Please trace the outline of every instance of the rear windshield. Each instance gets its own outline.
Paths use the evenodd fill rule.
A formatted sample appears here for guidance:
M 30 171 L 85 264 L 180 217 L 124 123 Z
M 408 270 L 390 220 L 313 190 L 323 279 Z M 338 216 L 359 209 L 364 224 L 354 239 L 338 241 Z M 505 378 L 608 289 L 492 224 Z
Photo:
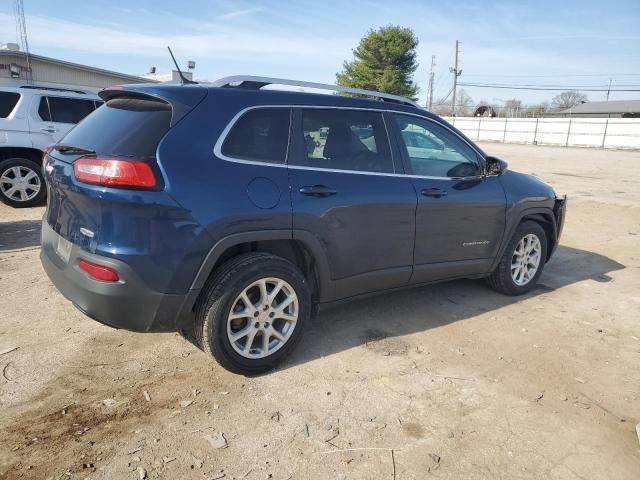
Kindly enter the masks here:
M 10 115 L 17 103 L 20 98 L 20 94 L 13 92 L 8 92 L 0 91 L 0 118 L 6 118 Z
M 171 115 L 171 107 L 166 103 L 158 100 L 123 97 L 110 100 L 90 115 L 69 133 L 60 143 L 83 148 L 94 151 L 99 155 L 128 157 L 140 159 L 155 158 L 157 146 L 170 127 Z

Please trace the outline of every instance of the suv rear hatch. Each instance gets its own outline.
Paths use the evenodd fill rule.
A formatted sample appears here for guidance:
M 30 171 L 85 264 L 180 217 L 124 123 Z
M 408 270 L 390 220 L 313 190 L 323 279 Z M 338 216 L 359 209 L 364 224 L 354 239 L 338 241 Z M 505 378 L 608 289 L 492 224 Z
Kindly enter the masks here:
M 162 140 L 172 127 L 199 104 L 206 97 L 207 89 L 195 86 L 147 86 L 118 87 L 104 90 L 99 94 L 106 102 L 81 122 L 45 155 L 45 175 L 48 191 L 48 203 L 45 220 L 58 235 L 91 253 L 121 259 L 133 267 L 139 262 L 149 277 L 149 286 L 166 293 L 168 279 L 166 272 L 153 272 L 153 254 L 168 255 L 166 243 L 177 240 L 176 224 L 185 213 L 169 195 L 157 152 Z

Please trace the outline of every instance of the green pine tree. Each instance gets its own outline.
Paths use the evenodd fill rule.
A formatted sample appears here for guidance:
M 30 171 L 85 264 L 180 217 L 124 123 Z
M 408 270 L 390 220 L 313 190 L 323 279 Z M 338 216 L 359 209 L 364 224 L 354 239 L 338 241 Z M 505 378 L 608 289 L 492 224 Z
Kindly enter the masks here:
M 337 84 L 342 86 L 372 90 L 404 96 L 415 100 L 418 92 L 418 88 L 411 78 L 418 66 L 416 59 L 418 40 L 411 29 L 398 26 L 386 26 L 375 30 L 371 30 L 361 40 L 357 48 L 353 50 L 354 60 L 343 62 L 343 70 L 336 75 Z

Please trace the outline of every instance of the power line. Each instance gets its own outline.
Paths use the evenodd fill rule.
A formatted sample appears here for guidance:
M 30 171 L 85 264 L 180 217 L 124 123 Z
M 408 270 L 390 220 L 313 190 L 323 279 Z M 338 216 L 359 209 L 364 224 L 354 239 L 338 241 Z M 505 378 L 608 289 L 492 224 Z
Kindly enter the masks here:
M 454 90 L 453 87 L 452 87 L 447 94 L 447 95 L 439 100 L 439 103 L 435 104 L 438 105 L 443 105 Z
M 466 77 L 484 77 L 507 78 L 553 78 L 576 77 L 604 77 L 629 76 L 640 76 L 640 73 L 616 73 L 594 74 L 561 74 L 539 75 L 509 75 L 483 74 L 465 74 Z
M 502 86 L 516 87 L 555 88 L 571 89 L 590 88 L 603 88 L 607 87 L 613 81 L 611 80 L 605 83 L 586 85 L 577 85 L 555 84 L 518 83 L 505 83 L 483 82 L 468 82 L 471 83 L 478 83 L 483 85 Z M 617 87 L 640 87 L 639 83 L 631 84 L 623 84 L 617 83 Z
M 447 79 L 446 78 L 443 74 L 438 74 L 436 77 L 435 91 L 434 98 L 440 98 L 442 93 L 442 92 L 446 91 L 447 87 L 445 85 Z
M 571 88 L 563 87 L 559 88 L 541 87 L 536 87 L 501 85 L 470 83 L 462 83 L 462 82 L 457 85 L 480 88 L 506 89 L 521 90 L 546 91 L 559 91 L 574 90 L 592 92 L 640 92 L 640 89 L 614 89 L 602 88 L 598 89 L 594 88 Z

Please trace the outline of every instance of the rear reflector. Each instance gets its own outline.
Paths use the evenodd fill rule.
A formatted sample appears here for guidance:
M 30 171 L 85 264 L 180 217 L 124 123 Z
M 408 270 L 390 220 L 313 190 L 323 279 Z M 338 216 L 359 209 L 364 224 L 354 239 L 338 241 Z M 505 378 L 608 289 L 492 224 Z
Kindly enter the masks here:
M 117 271 L 105 266 L 96 264 L 85 260 L 81 259 L 78 264 L 80 268 L 88 274 L 92 278 L 100 281 L 109 282 L 116 282 L 120 279 Z
M 97 185 L 118 187 L 147 188 L 152 188 L 156 186 L 156 180 L 152 169 L 147 163 L 140 161 L 115 158 L 94 158 L 82 157 L 74 162 L 74 172 L 77 179 L 82 182 Z

